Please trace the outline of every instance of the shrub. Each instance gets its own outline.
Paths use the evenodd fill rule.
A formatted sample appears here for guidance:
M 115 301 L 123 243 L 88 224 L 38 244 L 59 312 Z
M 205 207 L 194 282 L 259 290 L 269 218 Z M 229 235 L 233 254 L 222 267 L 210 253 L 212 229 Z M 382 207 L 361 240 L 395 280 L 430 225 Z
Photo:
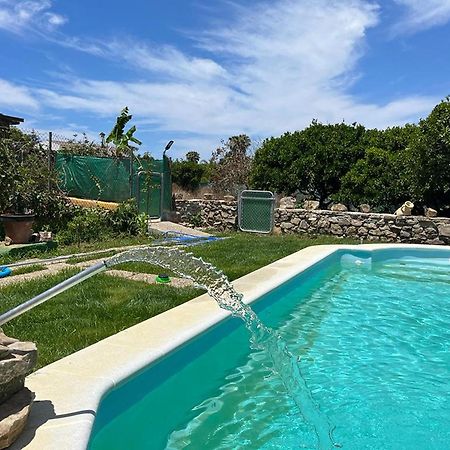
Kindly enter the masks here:
M 132 235 L 136 235 L 141 233 L 143 227 L 142 222 L 142 218 L 148 216 L 140 216 L 135 199 L 131 199 L 121 203 L 116 210 L 112 212 L 109 218 L 109 222 L 111 229 L 114 233 L 122 233 Z
M 263 142 L 262 146 L 256 152 L 251 177 L 252 184 L 257 188 L 268 189 L 289 194 L 300 191 L 319 200 L 322 204 L 326 203 L 331 195 L 337 193 L 340 188 L 341 179 L 358 159 L 364 156 L 365 144 L 364 145 L 365 127 L 356 124 L 350 125 L 343 123 L 331 125 L 325 125 L 313 120 L 311 125 L 302 131 L 292 133 L 287 133 L 280 138 L 272 138 Z
M 0 140 L 0 159 L 2 163 L 0 167 L 0 212 L 23 213 L 32 211 L 40 218 L 52 218 L 54 204 L 62 205 L 62 194 L 57 187 L 57 176 L 55 171 L 48 167 L 48 161 L 47 150 L 43 148 L 35 134 L 26 134 L 15 128 L 3 130 Z
M 174 160 L 171 165 L 172 173 L 172 181 L 182 188 L 188 191 L 195 191 L 200 185 L 202 178 L 204 174 L 204 166 L 194 161 L 190 160 Z
M 411 155 L 412 163 L 410 171 L 414 194 L 419 201 L 423 202 L 428 206 L 441 210 L 450 209 L 450 98 L 448 97 L 437 105 L 426 119 L 420 121 L 419 126 L 420 132 L 415 140 L 411 143 Z
M 82 242 L 90 242 L 107 238 L 112 235 L 109 218 L 111 212 L 103 209 L 89 208 L 79 208 L 76 215 L 67 223 L 64 230 L 57 234 L 57 238 L 58 242 L 65 245 L 74 244 L 79 244 Z
M 403 152 L 392 152 L 387 150 L 376 148 L 369 148 L 366 152 L 364 157 L 355 163 L 343 178 L 341 188 L 339 192 L 333 199 L 341 202 L 356 205 L 363 203 L 368 203 L 372 206 L 374 210 L 392 212 L 398 208 L 399 204 L 408 199 L 409 195 L 409 187 L 405 180 L 405 165 L 407 161 L 404 156 Z

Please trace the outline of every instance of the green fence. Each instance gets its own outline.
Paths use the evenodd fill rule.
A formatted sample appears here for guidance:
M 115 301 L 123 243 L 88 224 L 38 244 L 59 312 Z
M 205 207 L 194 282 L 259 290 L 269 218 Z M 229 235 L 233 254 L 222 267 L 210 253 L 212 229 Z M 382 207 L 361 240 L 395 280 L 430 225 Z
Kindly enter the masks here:
M 86 199 L 116 202 L 121 202 L 134 197 L 138 204 L 139 210 L 148 214 L 153 217 L 160 217 L 164 211 L 170 211 L 172 203 L 172 186 L 169 162 L 167 156 L 162 160 L 151 160 L 145 159 L 133 160 L 132 165 L 129 158 L 115 158 L 69 155 L 56 153 L 55 166 L 59 175 L 61 188 L 70 196 Z
M 269 233 L 273 230 L 274 216 L 274 204 L 275 200 L 272 192 L 268 191 L 248 190 L 244 190 L 239 194 L 238 211 L 238 222 L 240 230 L 249 232 L 264 233 Z

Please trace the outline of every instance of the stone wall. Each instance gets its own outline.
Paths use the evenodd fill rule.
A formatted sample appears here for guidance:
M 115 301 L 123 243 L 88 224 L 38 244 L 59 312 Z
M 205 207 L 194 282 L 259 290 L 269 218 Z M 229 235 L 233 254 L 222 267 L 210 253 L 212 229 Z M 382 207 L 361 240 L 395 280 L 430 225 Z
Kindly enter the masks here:
M 387 214 L 352 212 L 342 212 L 323 210 L 286 209 L 277 208 L 275 212 L 275 232 L 283 233 L 316 234 L 333 235 L 339 237 L 348 237 L 370 241 L 437 244 L 450 244 L 450 218 L 430 218 L 422 216 L 396 216 L 392 214 Z M 237 229 L 237 201 L 207 200 L 176 200 L 176 210 L 182 223 L 189 226 L 198 226 L 214 228 L 221 231 Z
M 371 241 L 437 244 L 450 244 L 450 218 L 429 218 L 421 216 L 396 216 L 392 214 L 365 213 L 353 212 L 339 212 L 324 210 L 318 210 L 310 211 L 302 209 L 276 209 L 275 214 L 275 226 L 283 233 L 300 233 L 333 235 L 341 237 L 351 237 Z
M 187 226 L 198 226 L 212 228 L 222 231 L 231 231 L 237 229 L 237 202 L 234 200 L 206 200 L 195 199 L 191 200 L 176 200 L 176 211 L 179 215 L 180 223 Z

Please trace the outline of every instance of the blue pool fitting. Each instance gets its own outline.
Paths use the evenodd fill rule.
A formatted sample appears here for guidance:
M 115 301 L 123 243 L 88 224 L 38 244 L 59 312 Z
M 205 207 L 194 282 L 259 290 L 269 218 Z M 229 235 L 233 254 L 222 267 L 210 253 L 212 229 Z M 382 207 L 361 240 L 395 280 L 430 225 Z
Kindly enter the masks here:
M 11 275 L 12 271 L 9 267 L 0 267 L 0 278 L 3 278 L 8 276 Z

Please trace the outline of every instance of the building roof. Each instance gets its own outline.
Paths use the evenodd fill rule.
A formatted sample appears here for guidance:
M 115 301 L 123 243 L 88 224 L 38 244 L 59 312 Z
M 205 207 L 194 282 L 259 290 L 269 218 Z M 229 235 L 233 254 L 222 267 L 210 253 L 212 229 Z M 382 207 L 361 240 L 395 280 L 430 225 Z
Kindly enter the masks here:
M 5 115 L 0 113 L 0 127 L 7 127 L 13 125 L 18 125 L 23 122 L 24 122 L 24 119 L 22 118 L 11 116 Z

